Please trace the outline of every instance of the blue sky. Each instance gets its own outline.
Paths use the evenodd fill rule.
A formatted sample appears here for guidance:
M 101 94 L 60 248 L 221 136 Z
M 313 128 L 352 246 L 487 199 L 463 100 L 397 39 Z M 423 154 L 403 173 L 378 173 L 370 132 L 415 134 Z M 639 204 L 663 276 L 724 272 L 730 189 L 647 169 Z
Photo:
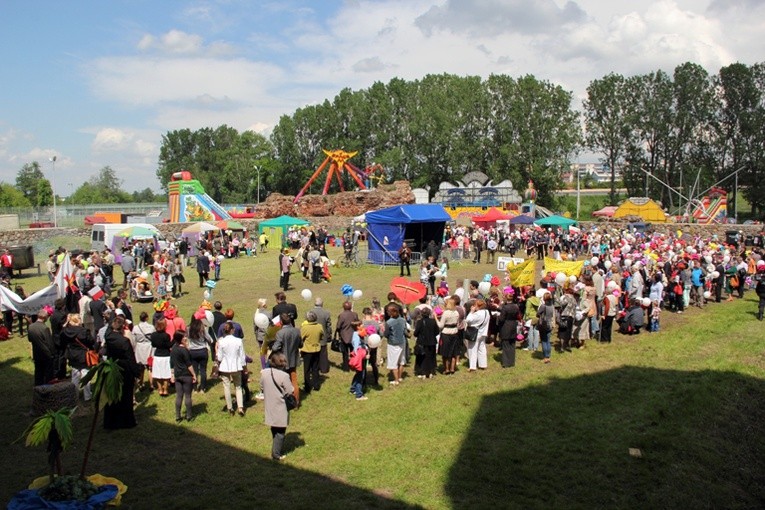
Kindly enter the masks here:
M 415 80 L 429 73 L 534 75 L 571 89 L 578 108 L 588 82 L 612 71 L 632 75 L 658 69 L 670 71 L 681 62 L 694 61 L 714 73 L 722 66 L 738 61 L 750 64 L 765 60 L 765 2 L 761 0 L 638 0 L 624 3 L 611 0 L 557 0 L 239 1 L 103 1 L 3 0 L 0 11 L 0 181 L 13 182 L 22 165 L 38 160 L 48 176 L 53 170 L 49 158 L 56 154 L 56 192 L 65 196 L 107 164 L 117 171 L 128 191 L 145 188 L 160 189 L 155 173 L 162 134 L 172 130 L 227 124 L 239 130 L 252 129 L 268 136 L 281 115 L 289 115 L 297 108 L 331 98 L 344 87 L 358 89 L 396 77 Z

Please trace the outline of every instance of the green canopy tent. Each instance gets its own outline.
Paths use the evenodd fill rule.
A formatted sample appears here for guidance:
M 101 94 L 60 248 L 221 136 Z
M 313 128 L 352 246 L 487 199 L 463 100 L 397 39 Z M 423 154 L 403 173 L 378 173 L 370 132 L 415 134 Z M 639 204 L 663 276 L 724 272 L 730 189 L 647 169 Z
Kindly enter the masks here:
M 545 218 L 537 219 L 534 223 L 539 226 L 557 226 L 566 227 L 576 225 L 577 221 L 572 219 L 557 215 L 553 215 Z
M 275 246 L 281 248 L 285 242 L 285 236 L 289 228 L 293 226 L 302 226 L 309 225 L 309 221 L 287 215 L 281 216 L 260 222 L 258 226 L 260 233 L 267 233 L 269 246 L 273 247 Z

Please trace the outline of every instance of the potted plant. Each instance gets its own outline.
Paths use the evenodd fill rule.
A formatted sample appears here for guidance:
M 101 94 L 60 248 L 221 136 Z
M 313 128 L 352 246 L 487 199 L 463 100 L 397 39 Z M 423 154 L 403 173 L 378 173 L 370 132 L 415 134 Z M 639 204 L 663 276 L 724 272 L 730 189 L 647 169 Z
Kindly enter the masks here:
M 42 416 L 33 421 L 26 433 L 26 446 L 40 446 L 47 441 L 49 472 L 48 476 L 39 478 L 32 483 L 29 489 L 17 493 L 8 505 L 9 509 L 32 508 L 36 505 L 46 508 L 68 507 L 71 502 L 76 501 L 81 505 L 77 508 L 103 508 L 108 502 L 120 497 L 127 487 L 118 480 L 97 475 L 86 478 L 85 474 L 100 411 L 103 406 L 119 401 L 121 397 L 123 377 L 121 368 L 114 360 L 106 359 L 91 369 L 81 382 L 82 387 L 90 382 L 94 400 L 94 413 L 79 476 L 63 474 L 61 454 L 71 443 L 73 436 L 73 429 L 71 419 L 74 409 L 65 408 L 54 411 L 49 410 Z

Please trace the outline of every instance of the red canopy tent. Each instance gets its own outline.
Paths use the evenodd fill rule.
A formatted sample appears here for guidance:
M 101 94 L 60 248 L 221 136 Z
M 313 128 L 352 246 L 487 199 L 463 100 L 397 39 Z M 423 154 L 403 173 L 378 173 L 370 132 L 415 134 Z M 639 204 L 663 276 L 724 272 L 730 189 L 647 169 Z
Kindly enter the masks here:
M 615 212 L 618 207 L 616 206 L 606 206 L 598 210 L 593 212 L 591 216 L 598 217 L 613 217 Z
M 507 220 L 512 219 L 513 215 L 508 214 L 503 211 L 496 208 L 490 208 L 485 214 L 473 217 L 472 221 L 477 224 L 481 224 L 481 226 L 494 226 L 498 220 Z

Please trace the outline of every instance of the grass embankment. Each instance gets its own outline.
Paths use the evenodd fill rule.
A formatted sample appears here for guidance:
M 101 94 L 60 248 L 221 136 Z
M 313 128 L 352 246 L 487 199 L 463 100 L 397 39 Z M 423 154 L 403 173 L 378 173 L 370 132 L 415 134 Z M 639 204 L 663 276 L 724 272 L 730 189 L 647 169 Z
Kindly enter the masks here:
M 633 508 L 764 507 L 765 498 L 765 332 L 752 313 L 756 306 L 751 291 L 747 298 L 677 315 L 665 314 L 661 332 L 629 338 L 616 334 L 613 345 L 590 343 L 587 349 L 554 356 L 547 366 L 520 349 L 515 369 L 501 369 L 495 348 L 490 349 L 490 369 L 471 375 L 463 366 L 456 376 L 424 381 L 409 375 L 400 387 L 369 391 L 369 401 L 357 402 L 347 393 L 351 377 L 334 366 L 320 392 L 312 393 L 292 416 L 287 439 L 288 458 L 280 465 L 269 460 L 271 434 L 263 424 L 262 403 L 253 403 L 244 419 L 223 413 L 222 389 L 217 381 L 206 395 L 194 395 L 195 422 L 175 425 L 173 400 L 143 393 L 136 411 L 140 425 L 132 431 L 97 432 L 90 464 L 92 471 L 117 477 L 129 486 L 123 508 L 202 508 L 275 506 L 279 507 L 368 508 L 564 507 Z M 32 365 L 26 338 L 0 343 L 0 388 L 2 444 L 0 458 L 0 502 L 45 472 L 46 452 L 14 443 L 29 422 Z M 226 260 L 214 298 L 235 309 L 247 333 L 246 350 L 255 354 L 251 323 L 257 297 L 272 298 L 278 279 L 275 250 L 257 259 Z M 342 301 L 339 289 L 344 282 L 364 291 L 363 305 L 375 295 L 383 299 L 398 269 L 365 267 L 357 269 L 335 268 L 332 284 L 311 285 L 293 274 L 294 290 L 288 294 L 303 313 L 309 305 L 300 298 L 300 289 L 310 287 L 336 318 Z M 88 416 L 75 418 L 75 443 L 63 456 L 66 471 L 77 471 L 88 426 Z M 193 270 L 188 270 L 185 296 L 177 302 L 185 318 L 202 301 Z M 450 268 L 450 282 L 461 276 L 479 278 L 491 268 L 467 263 Z M 44 277 L 22 280 L 28 292 L 46 285 Z M 641 459 L 628 455 L 628 448 L 640 449 Z M 257 361 L 251 367 L 257 380 Z

